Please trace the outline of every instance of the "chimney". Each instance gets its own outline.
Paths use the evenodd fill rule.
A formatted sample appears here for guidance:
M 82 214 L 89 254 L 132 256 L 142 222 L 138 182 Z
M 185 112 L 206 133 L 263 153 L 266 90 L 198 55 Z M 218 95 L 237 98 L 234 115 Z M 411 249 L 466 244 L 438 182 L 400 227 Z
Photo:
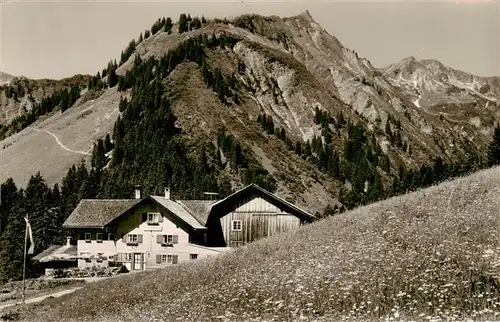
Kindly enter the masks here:
M 167 187 L 165 189 L 165 199 L 166 199 L 170 200 L 171 198 L 170 193 L 170 189 L 171 188 Z
M 141 199 L 141 187 L 140 185 L 136 185 L 135 188 L 135 199 Z
M 71 246 L 71 237 L 69 236 L 67 236 L 67 239 L 66 246 Z

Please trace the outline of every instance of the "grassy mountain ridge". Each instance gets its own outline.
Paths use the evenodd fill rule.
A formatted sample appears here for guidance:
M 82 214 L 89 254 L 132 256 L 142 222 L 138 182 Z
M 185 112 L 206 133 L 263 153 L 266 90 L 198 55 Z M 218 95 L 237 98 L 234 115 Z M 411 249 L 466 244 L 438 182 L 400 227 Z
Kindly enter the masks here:
M 421 320 L 428 319 L 473 320 L 496 319 L 500 313 L 499 239 L 497 232 L 500 226 L 499 218 L 500 168 L 497 167 L 407 195 L 393 198 L 305 226 L 298 230 L 262 240 L 215 259 L 117 278 L 93 284 L 64 297 L 49 300 L 22 313 L 23 320 L 38 321 L 50 321 L 63 319 L 68 321 L 93 320 L 101 321 L 142 319 L 150 321 L 160 319 L 175 320 L 274 321 L 303 319 L 319 321 L 340 320 L 378 320 L 382 318 Z

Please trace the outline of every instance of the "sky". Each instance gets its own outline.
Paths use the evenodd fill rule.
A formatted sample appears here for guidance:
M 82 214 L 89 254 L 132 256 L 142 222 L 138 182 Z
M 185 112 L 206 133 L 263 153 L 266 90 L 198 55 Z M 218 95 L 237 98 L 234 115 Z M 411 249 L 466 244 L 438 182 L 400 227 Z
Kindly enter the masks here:
M 94 74 L 105 67 L 110 59 L 119 59 L 120 53 L 130 41 L 152 25 L 158 17 L 170 17 L 177 21 L 180 13 L 210 17 L 230 17 L 245 13 L 257 13 L 267 15 L 292 16 L 308 10 L 317 22 L 344 45 L 371 61 L 375 67 L 383 67 L 409 56 L 419 59 L 436 59 L 448 66 L 481 76 L 500 76 L 500 0 L 443 0 L 431 2 L 413 1 L 382 1 L 372 0 L 343 2 L 339 1 L 295 1 L 291 0 L 271 1 L 232 0 L 208 1 L 115 1 L 94 1 L 0 0 L 0 70 L 13 75 L 34 78 L 61 78 L 79 74 Z

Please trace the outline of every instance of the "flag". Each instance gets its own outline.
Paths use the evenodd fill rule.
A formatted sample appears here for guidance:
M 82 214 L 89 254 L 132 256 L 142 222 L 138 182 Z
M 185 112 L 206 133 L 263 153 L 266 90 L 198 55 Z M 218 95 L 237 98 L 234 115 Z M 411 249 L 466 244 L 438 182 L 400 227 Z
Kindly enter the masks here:
M 31 226 L 29 221 L 27 217 L 25 217 L 26 225 L 26 229 L 29 236 L 30 247 L 29 248 L 27 252 L 27 254 L 34 254 L 34 243 L 33 239 Z

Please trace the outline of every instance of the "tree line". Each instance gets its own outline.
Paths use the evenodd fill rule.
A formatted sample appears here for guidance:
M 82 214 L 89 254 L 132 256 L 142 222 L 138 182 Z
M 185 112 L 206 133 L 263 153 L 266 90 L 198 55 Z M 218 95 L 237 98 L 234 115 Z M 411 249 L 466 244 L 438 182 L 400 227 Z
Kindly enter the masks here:
M 38 103 L 31 97 L 32 106 L 31 110 L 24 113 L 16 117 L 6 125 L 2 126 L 0 124 L 0 140 L 2 140 L 8 136 L 19 132 L 37 121 L 40 117 L 53 111 L 59 108 L 63 112 L 73 105 L 80 97 L 81 85 L 72 85 L 71 87 L 62 89 L 53 93 L 52 95 L 44 97 Z
M 259 114 L 257 120 L 263 131 L 284 141 L 288 149 L 312 163 L 322 172 L 326 173 L 333 179 L 345 183 L 347 180 L 352 188 L 348 189 L 342 186 L 338 197 L 343 206 L 339 208 L 326 207 L 325 213 L 329 215 L 389 197 L 406 193 L 440 183 L 451 178 L 463 176 L 483 168 L 500 164 L 500 125 L 496 126 L 493 137 L 488 146 L 486 162 L 477 153 L 469 152 L 467 159 L 447 164 L 441 157 L 433 158 L 428 164 L 416 169 L 408 169 L 402 165 L 394 169 L 387 154 L 382 151 L 374 134 L 368 131 L 361 125 L 346 121 L 341 111 L 336 117 L 332 117 L 329 113 L 315 108 L 315 123 L 321 125 L 321 136 L 313 136 L 310 141 L 303 142 L 299 141 L 293 142 L 284 129 L 276 126 L 271 115 Z M 336 130 L 335 135 L 341 136 L 339 129 L 345 126 L 347 130 L 347 138 L 344 143 L 343 150 L 336 148 L 332 141 L 333 134 L 330 125 Z M 401 128 L 400 122 L 391 117 L 387 122 L 386 132 L 394 138 L 394 134 Z M 381 178 L 381 174 L 391 179 L 389 187 L 385 188 Z M 400 144 L 399 147 L 408 147 L 408 145 Z M 390 123 L 396 129 L 392 131 Z

